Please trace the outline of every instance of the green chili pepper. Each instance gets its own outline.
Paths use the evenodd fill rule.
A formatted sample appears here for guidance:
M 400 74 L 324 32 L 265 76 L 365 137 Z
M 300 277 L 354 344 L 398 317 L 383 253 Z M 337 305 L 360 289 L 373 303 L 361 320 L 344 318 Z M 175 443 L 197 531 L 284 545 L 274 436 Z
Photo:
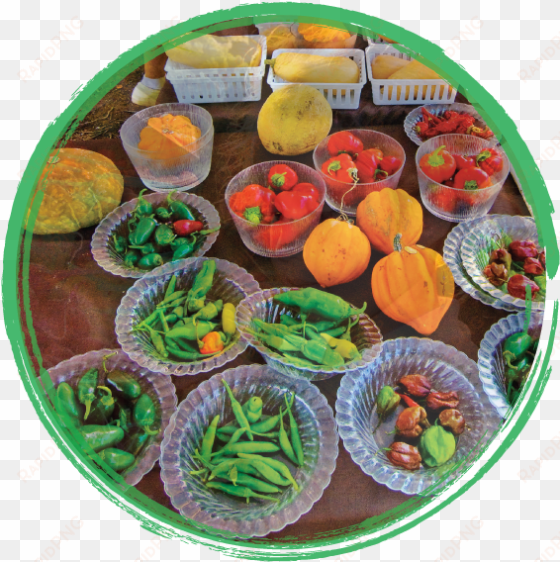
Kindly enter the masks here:
M 306 341 L 299 350 L 306 358 L 319 364 L 331 367 L 336 367 L 344 364 L 344 360 L 340 354 L 336 351 L 331 349 L 325 341 L 322 342 L 313 340 L 314 341 Z M 290 341 L 296 336 L 287 336 L 286 340 Z
M 96 452 L 107 447 L 110 447 L 120 442 L 124 437 L 124 432 L 122 428 L 110 425 L 85 425 L 80 428 L 80 432 L 89 446 Z
M 124 258 L 124 262 L 126 266 L 131 267 L 135 267 L 140 258 L 140 255 L 134 250 L 128 250 Z
M 531 359 L 526 355 L 514 363 L 513 364 L 514 367 L 520 372 L 524 371 L 531 368 L 532 363 L 532 359 Z
M 273 443 L 262 441 L 257 441 L 249 442 L 243 441 L 245 442 L 238 442 L 227 446 L 212 455 L 234 455 L 240 453 L 272 453 L 280 451 L 280 447 Z M 251 433 L 247 434 L 252 437 Z
M 423 462 L 429 467 L 434 467 L 439 466 L 450 460 L 455 452 L 456 442 L 453 434 L 440 425 L 436 421 L 436 425 L 431 426 L 422 433 L 418 448 Z
M 127 250 L 127 241 L 125 237 L 119 235 L 113 234 L 112 237 L 113 242 L 113 246 L 115 250 L 118 254 L 124 254 Z
M 250 424 L 254 424 L 259 421 L 262 414 L 263 403 L 261 397 L 251 397 L 243 406 L 243 410 Z
M 194 253 L 195 249 L 196 242 L 190 242 L 190 241 L 180 245 L 180 246 L 173 251 L 172 261 L 183 259 L 190 257 Z
M 166 290 L 164 296 L 164 301 L 169 298 L 169 297 L 175 293 L 177 280 L 177 277 L 174 273 L 170 279 L 167 285 Z
M 251 426 L 251 431 L 259 433 L 267 433 L 275 429 L 278 424 L 280 420 L 280 416 L 276 415 L 263 420 Z
M 336 338 L 341 337 L 346 333 L 347 329 L 345 326 L 339 326 L 341 327 L 333 328 L 319 333 L 323 334 Z
M 154 424 L 156 416 L 156 412 L 154 404 L 150 396 L 146 394 L 142 394 L 134 405 L 133 414 L 133 420 L 136 425 L 141 428 L 150 435 L 155 435 L 159 433 L 159 429 L 151 431 L 150 426 Z
M 84 404 L 86 408 L 83 420 L 88 418 L 92 404 L 95 399 L 95 391 L 97 386 L 98 374 L 97 369 L 93 368 L 87 371 L 81 378 L 77 386 L 78 392 L 78 401 L 82 404 Z
M 143 217 L 138 223 L 136 227 L 133 231 L 129 233 L 129 242 L 131 246 L 141 246 L 148 242 L 152 234 L 158 225 L 158 221 L 153 218 L 149 217 Z
M 121 396 L 129 400 L 137 398 L 141 393 L 141 387 L 138 381 L 131 375 L 121 370 L 113 370 L 106 374 L 106 384 L 117 396 Z
M 166 340 L 176 340 L 177 342 L 183 340 L 196 341 L 214 330 L 217 325 L 216 323 L 203 320 L 196 322 L 192 317 L 185 319 L 185 326 L 171 329 L 166 335 Z
M 150 338 L 156 350 L 162 357 L 167 358 L 168 354 L 164 341 L 162 337 L 159 333 L 148 326 L 147 328 L 150 334 Z
M 293 451 L 297 460 L 297 465 L 302 466 L 304 462 L 304 454 L 303 447 L 296 420 L 293 416 L 291 409 L 296 394 L 292 394 L 291 402 L 289 403 L 286 394 L 285 399 L 288 414 L 290 422 L 290 434 Z M 279 435 L 279 439 L 282 432 L 280 429 Z M 283 426 L 281 422 L 282 428 Z
M 161 265 L 163 265 L 163 259 L 160 254 L 156 253 L 151 253 L 143 256 L 137 263 L 137 267 L 141 269 L 152 269 Z
M 161 246 L 165 246 L 169 245 L 176 236 L 171 228 L 165 224 L 161 224 L 156 228 L 155 232 L 154 237 L 156 244 Z
M 234 466 L 236 473 L 236 478 L 234 484 L 237 485 L 244 486 L 254 491 L 267 494 L 274 493 L 279 493 L 280 489 L 276 486 L 262 481 L 247 474 L 237 474 L 238 468 Z M 229 474 L 223 477 L 232 480 Z
M 256 328 L 265 333 L 271 335 L 277 336 L 282 338 L 288 335 L 293 334 L 293 330 L 289 327 L 283 324 L 267 323 L 257 318 L 253 318 L 252 323 Z
M 159 304 L 158 302 L 157 308 L 165 308 L 173 306 L 173 307 L 178 306 L 174 303 L 183 298 L 185 291 L 180 290 L 172 293 L 168 296 L 164 297 L 164 298 Z
M 287 314 L 282 314 L 280 317 L 280 323 L 289 327 L 296 327 L 300 326 L 300 322 Z
M 188 311 L 196 312 L 202 308 L 203 308 L 206 295 L 212 287 L 214 274 L 216 269 L 216 264 L 214 260 L 208 259 L 203 262 L 201 269 L 196 276 L 192 287 L 188 294 L 187 302 L 188 302 Z
M 107 424 L 110 420 L 114 410 L 115 405 L 115 401 L 109 388 L 103 386 L 99 386 L 96 388 L 108 394 L 97 396 L 92 404 L 88 419 L 90 424 Z
M 287 340 L 286 338 L 280 336 L 263 334 L 262 333 L 257 335 L 258 339 L 259 339 L 268 346 L 276 349 L 283 352 L 290 351 L 300 351 L 304 343 L 296 344 Z
M 222 378 L 222 383 L 223 383 L 229 396 L 231 403 L 233 412 L 238 424 L 240 428 L 244 428 L 250 430 L 250 426 L 249 422 L 246 417 L 242 407 L 238 400 L 234 397 L 233 393 L 226 380 Z M 253 436 L 251 432 L 249 432 L 248 435 L 249 439 L 253 442 Z
M 212 355 L 209 354 L 202 354 L 198 352 L 194 351 L 188 351 L 181 349 L 170 341 L 166 341 L 168 352 L 172 355 L 176 357 L 180 360 L 191 361 L 195 361 L 208 358 Z
M 175 220 L 196 220 L 196 218 L 193 214 L 190 209 L 187 205 L 180 201 L 174 200 L 172 198 L 173 193 L 170 193 L 167 198 L 167 201 L 169 205 L 169 208 L 175 216 Z
M 291 461 L 296 465 L 298 465 L 298 461 L 296 457 L 292 446 L 283 425 L 283 411 L 281 406 L 280 409 L 280 414 L 279 437 L 279 443 L 282 450 L 287 457 Z
M 223 301 L 218 299 L 217 301 L 208 303 L 201 309 L 193 315 L 193 319 L 204 320 L 211 320 L 217 317 L 221 311 L 223 306 Z
M 246 498 L 248 504 L 250 498 L 256 498 L 263 499 L 276 502 L 280 501 L 276 498 L 259 494 L 248 488 L 243 486 L 235 486 L 231 484 L 222 483 L 218 482 L 207 482 L 206 486 L 210 488 L 219 490 L 228 494 L 239 497 Z
M 220 415 L 216 415 L 213 419 L 210 425 L 207 430 L 202 442 L 200 454 L 203 458 L 209 461 L 212 451 L 215 439 L 217 427 L 220 419 Z
M 109 467 L 117 472 L 120 472 L 128 468 L 133 465 L 135 461 L 135 457 L 133 454 L 114 448 L 107 448 L 99 451 L 99 456 Z
M 77 400 L 73 389 L 68 383 L 63 382 L 58 385 L 56 392 L 56 410 L 62 417 L 63 422 L 67 425 L 69 424 L 75 427 L 79 427 L 82 425 L 83 413 L 80 405 Z
M 131 421 L 131 413 L 130 409 L 125 406 L 123 402 L 117 399 L 115 402 L 115 406 L 113 414 L 113 417 L 116 422 L 118 422 L 118 426 L 122 428 L 127 434 L 130 429 Z
M 145 199 L 143 195 L 148 189 L 143 189 L 139 194 L 138 200 L 136 204 L 135 208 L 133 212 L 136 215 L 141 217 L 153 214 L 153 208 L 152 204 Z
M 285 486 L 291 484 L 297 490 L 299 490 L 299 486 L 293 477 L 288 467 L 280 461 L 268 457 L 252 454 L 239 453 L 238 456 L 243 459 L 252 460 L 255 466 L 259 466 L 263 464 L 273 469 L 282 480 L 268 480 L 275 484 Z M 265 474 L 261 473 L 265 478 L 269 479 Z
M 142 430 L 138 428 L 134 428 L 127 434 L 125 439 L 123 443 L 119 444 L 119 448 L 128 452 L 134 455 L 134 456 L 138 456 L 140 452 L 149 439 L 150 436 Z
M 188 244 L 194 244 L 195 240 L 193 238 L 192 241 L 190 235 L 189 237 L 177 237 L 170 243 L 170 247 L 173 252 L 174 252 L 183 245 Z
M 156 216 L 161 219 L 163 220 L 167 220 L 171 218 L 172 216 L 172 212 L 168 209 L 164 207 L 160 207 L 155 210 L 155 212 Z
M 183 318 L 184 314 L 184 310 L 182 306 L 177 306 L 179 307 L 174 308 L 172 312 L 178 319 Z

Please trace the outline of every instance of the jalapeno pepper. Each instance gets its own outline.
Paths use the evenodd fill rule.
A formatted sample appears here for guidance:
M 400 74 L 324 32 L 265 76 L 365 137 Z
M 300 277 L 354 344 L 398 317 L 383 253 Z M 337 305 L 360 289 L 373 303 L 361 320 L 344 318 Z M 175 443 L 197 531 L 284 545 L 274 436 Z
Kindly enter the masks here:
M 129 233 L 129 242 L 131 246 L 141 246 L 148 242 L 152 234 L 158 225 L 159 224 L 157 220 L 153 218 L 149 217 L 143 217 L 138 223 L 136 227 L 133 231 Z
M 114 448 L 107 448 L 100 451 L 99 454 L 101 460 L 105 462 L 109 467 L 117 472 L 120 472 L 128 468 L 133 465 L 135 461 L 135 457 L 133 454 Z
M 168 209 L 164 207 L 160 207 L 156 209 L 155 213 L 157 217 L 163 220 L 168 220 L 172 217 L 173 213 Z
M 173 214 L 176 220 L 182 219 L 189 220 L 197 220 L 188 206 L 182 202 L 172 199 L 173 193 L 170 193 L 167 198 L 169 208 Z
M 146 255 L 151 254 L 156 252 L 156 248 L 154 244 L 150 242 L 147 242 L 147 243 L 141 246 L 130 246 L 131 249 L 134 250 L 140 251 L 142 255 Z
M 56 411 L 60 414 L 65 425 L 70 424 L 75 427 L 78 427 L 82 425 L 83 414 L 82 409 L 76 398 L 74 391 L 68 383 L 63 382 L 58 385 L 56 393 Z
M 145 199 L 143 195 L 147 190 L 145 189 L 140 192 L 140 193 L 133 213 L 138 216 L 143 217 L 153 214 L 153 208 L 152 204 Z
M 113 242 L 113 246 L 116 252 L 120 254 L 124 254 L 126 252 L 127 248 L 127 242 L 125 237 L 116 235 L 117 234 L 113 234 L 112 238 Z
M 137 262 L 137 267 L 141 269 L 152 269 L 164 264 L 162 256 L 158 253 L 151 253 L 144 256 Z
M 111 370 L 106 376 L 106 384 L 117 396 L 121 396 L 129 400 L 139 397 L 141 393 L 141 387 L 137 380 L 132 375 L 120 370 Z
M 96 452 L 108 447 L 115 445 L 124 439 L 124 432 L 122 428 L 110 425 L 85 425 L 80 428 L 80 432 L 89 446 Z
M 124 258 L 124 262 L 126 266 L 131 267 L 135 267 L 140 258 L 140 255 L 134 250 L 128 250 Z
M 117 399 L 115 402 L 115 407 L 113 413 L 113 420 L 112 424 L 115 424 L 122 428 L 127 434 L 131 427 L 132 415 L 130 409 L 126 406 L 124 402 Z
M 92 404 L 95 399 L 95 392 L 97 385 L 98 377 L 98 373 L 97 369 L 93 368 L 87 371 L 81 378 L 78 384 L 78 401 L 86 407 L 84 417 L 84 421 L 88 418 Z
M 110 420 L 114 410 L 115 405 L 115 401 L 109 388 L 102 386 L 97 386 L 98 394 L 92 405 L 88 418 L 90 424 L 107 424 Z
M 159 429 L 153 430 L 149 427 L 154 424 L 156 417 L 156 413 L 155 406 L 150 396 L 146 394 L 142 394 L 134 406 L 133 413 L 133 420 L 136 425 L 149 435 L 155 435 L 159 433 Z
M 172 242 L 175 237 L 175 235 L 170 227 L 164 224 L 160 224 L 155 230 L 154 239 L 156 243 L 160 246 L 168 246 Z
M 180 259 L 184 259 L 191 256 L 195 251 L 197 244 L 197 239 L 194 237 L 190 237 L 187 239 L 182 239 L 186 241 L 176 247 L 176 248 L 173 252 L 173 261 Z
M 130 432 L 126 436 L 122 443 L 119 443 L 119 448 L 132 454 L 137 457 L 143 448 L 147 443 L 151 435 L 149 435 L 139 428 L 132 428 Z

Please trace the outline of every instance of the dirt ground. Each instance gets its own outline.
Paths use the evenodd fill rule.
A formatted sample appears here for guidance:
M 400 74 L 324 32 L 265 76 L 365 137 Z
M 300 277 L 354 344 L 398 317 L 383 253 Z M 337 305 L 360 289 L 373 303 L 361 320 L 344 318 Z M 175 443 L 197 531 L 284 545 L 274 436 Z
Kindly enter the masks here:
M 84 141 L 101 137 L 110 139 L 118 137 L 121 126 L 132 114 L 145 108 L 131 102 L 132 91 L 138 82 L 142 79 L 143 66 L 127 76 L 104 97 L 100 100 L 75 131 L 71 139 Z

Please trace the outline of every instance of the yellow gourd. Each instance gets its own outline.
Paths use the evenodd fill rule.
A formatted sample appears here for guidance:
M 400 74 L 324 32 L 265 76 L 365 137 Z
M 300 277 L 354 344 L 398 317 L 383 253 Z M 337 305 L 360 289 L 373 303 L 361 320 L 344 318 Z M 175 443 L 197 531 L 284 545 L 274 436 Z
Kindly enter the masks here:
M 281 53 L 274 59 L 270 63 L 276 75 L 287 82 L 296 83 L 358 83 L 360 74 L 358 65 L 352 59 L 342 56 L 323 56 L 300 53 Z
M 386 55 L 378 55 L 372 64 L 372 75 L 373 79 L 386 79 L 400 69 L 410 63 L 410 61 L 396 56 Z
M 442 80 L 441 76 L 428 67 L 416 60 L 413 60 L 389 76 L 388 80 Z M 422 86 L 422 97 L 426 100 L 426 94 L 429 92 L 427 99 L 433 99 L 436 97 L 441 97 L 444 93 L 444 89 L 448 88 L 450 94 L 452 89 L 451 86 L 439 85 Z M 411 86 L 405 86 L 404 99 L 408 101 L 410 94 L 417 98 L 419 91 L 419 86 L 414 86 L 414 91 Z M 401 99 L 402 86 L 397 86 L 397 99 Z M 389 99 L 392 96 L 393 86 L 389 86 Z
M 328 287 L 345 283 L 352 281 L 361 275 L 367 268 L 371 254 L 370 242 L 357 226 L 343 220 L 327 219 L 315 228 L 305 243 L 303 251 L 303 256 L 305 264 L 321 287 Z

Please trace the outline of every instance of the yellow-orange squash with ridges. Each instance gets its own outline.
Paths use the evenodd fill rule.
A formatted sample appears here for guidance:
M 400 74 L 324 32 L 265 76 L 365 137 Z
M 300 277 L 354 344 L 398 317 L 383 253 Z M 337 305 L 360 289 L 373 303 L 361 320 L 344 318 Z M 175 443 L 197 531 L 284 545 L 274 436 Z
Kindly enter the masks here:
M 189 146 L 201 137 L 201 130 L 193 124 L 187 116 L 167 114 L 160 117 L 153 117 L 147 120 L 147 126 L 140 131 L 140 140 L 138 144 L 138 149 L 152 152 L 152 157 L 162 159 L 177 157 L 189 152 L 197 146 Z
M 423 224 L 423 217 L 422 208 L 419 202 L 405 191 L 400 189 L 385 188 L 380 191 L 370 193 L 358 206 L 356 220 L 357 224 L 368 238 L 374 248 L 386 254 L 390 254 L 393 250 L 394 239 L 397 234 L 401 234 L 401 245 L 408 246 L 416 243 L 422 234 Z
M 386 315 L 395 320 L 409 325 L 422 335 L 430 335 L 437 329 L 441 320 L 451 305 L 454 293 L 454 282 L 452 273 L 440 254 L 433 250 L 420 245 L 401 247 L 398 234 L 395 241 L 395 251 L 380 260 L 375 266 L 372 273 L 372 290 L 374 299 L 377 305 Z
M 357 226 L 343 220 L 327 219 L 314 229 L 304 245 L 303 254 L 304 262 L 318 283 L 324 288 L 349 282 L 360 276 L 366 269 L 369 263 L 371 252 L 370 244 L 367 238 Z

